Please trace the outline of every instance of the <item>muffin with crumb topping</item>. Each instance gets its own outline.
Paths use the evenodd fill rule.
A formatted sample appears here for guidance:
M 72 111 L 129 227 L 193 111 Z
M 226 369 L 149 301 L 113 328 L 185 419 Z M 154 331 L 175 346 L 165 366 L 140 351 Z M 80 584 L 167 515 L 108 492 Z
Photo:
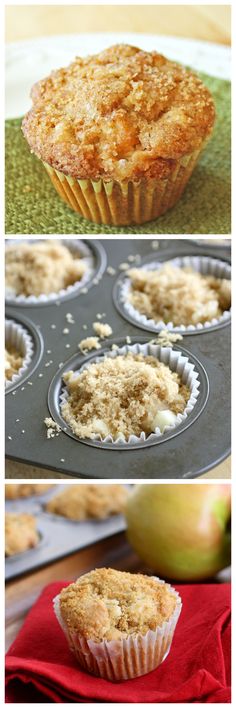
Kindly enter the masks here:
M 5 555 L 8 557 L 28 550 L 38 545 L 40 538 L 36 526 L 36 518 L 30 514 L 24 513 L 6 513 L 5 518 Z
M 200 153 L 212 131 L 215 114 L 214 103 L 209 91 L 194 73 L 155 52 L 147 52 L 128 45 L 115 45 L 98 54 L 83 59 L 79 57 L 67 68 L 59 69 L 33 87 L 32 94 L 33 106 L 23 120 L 22 129 L 31 149 L 43 162 L 56 189 L 69 206 L 85 217 L 97 223 L 118 225 L 136 223 L 140 224 L 158 217 L 175 204 L 181 195 L 192 172 Z
M 75 582 L 64 588 L 54 600 L 54 608 L 58 620 L 80 665 L 89 672 L 104 678 L 115 681 L 127 679 L 147 673 L 155 668 L 162 662 L 169 652 L 175 628 L 181 609 L 181 600 L 177 592 L 170 586 L 157 578 L 123 572 L 108 568 L 100 568 L 83 575 Z

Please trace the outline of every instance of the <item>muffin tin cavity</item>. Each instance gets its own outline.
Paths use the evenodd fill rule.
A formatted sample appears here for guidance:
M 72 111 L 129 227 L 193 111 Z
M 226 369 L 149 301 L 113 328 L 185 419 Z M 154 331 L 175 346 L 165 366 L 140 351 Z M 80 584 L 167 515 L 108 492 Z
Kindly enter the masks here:
M 128 299 L 131 289 L 131 281 L 126 271 L 118 277 L 113 290 L 113 297 L 115 306 L 121 315 L 128 321 L 141 329 L 151 332 L 157 333 L 164 329 L 184 335 L 187 334 L 200 334 L 223 327 L 229 323 L 231 316 L 230 310 L 225 310 L 219 318 L 215 318 L 203 323 L 191 324 L 187 326 L 180 323 L 177 327 L 171 321 L 166 323 L 160 320 L 159 323 L 153 319 L 149 319 L 147 315 L 141 314 Z M 184 255 L 172 258 L 158 259 L 145 259 L 135 267 L 141 270 L 151 271 L 160 269 L 164 264 L 168 264 L 182 268 L 191 268 L 195 271 L 205 275 L 211 275 L 218 278 L 231 280 L 231 268 L 230 264 L 222 260 L 208 256 L 202 255 Z
M 85 241 L 73 239 L 58 239 L 58 241 L 71 251 L 72 255 L 80 255 L 86 266 L 86 270 L 82 278 L 71 285 L 54 293 L 46 294 L 26 296 L 22 294 L 16 295 L 10 290 L 6 289 L 6 303 L 10 305 L 27 306 L 38 306 L 54 304 L 63 300 L 67 300 L 80 294 L 86 293 L 88 289 L 97 284 L 102 277 L 106 266 L 106 255 L 104 249 L 98 241 Z M 10 238 L 10 244 L 13 245 L 19 243 L 19 240 L 15 241 Z M 21 242 L 31 243 L 31 239 L 25 239 Z M 9 248 L 6 241 L 6 249 Z
M 133 340 L 132 345 L 125 345 L 121 340 L 114 340 L 111 344 L 116 344 L 119 348 L 113 352 L 111 347 L 104 348 L 99 356 L 90 355 L 84 360 L 79 354 L 73 357 L 58 371 L 51 384 L 48 395 L 48 406 L 53 419 L 57 422 L 64 432 L 78 442 L 104 449 L 126 451 L 158 444 L 179 434 L 195 421 L 202 411 L 206 404 L 209 391 L 208 377 L 200 362 L 189 352 L 180 348 L 171 349 L 148 344 L 148 342 L 141 342 Z M 61 407 L 67 398 L 67 392 L 63 379 L 63 375 L 70 370 L 77 374 L 94 363 L 101 362 L 105 355 L 114 358 L 120 354 L 124 354 L 128 352 L 153 356 L 179 374 L 183 383 L 189 387 L 190 396 L 183 414 L 178 414 L 176 424 L 165 428 L 163 434 L 157 427 L 154 433 L 146 436 L 144 432 L 138 437 L 132 434 L 127 441 L 118 438 L 114 441 L 111 435 L 103 439 L 97 435 L 96 439 L 78 438 L 63 417 Z
M 21 385 L 31 376 L 38 365 L 42 355 L 43 349 L 43 340 L 40 331 L 34 326 L 30 320 L 22 316 L 18 320 L 15 316 L 13 320 L 6 310 L 5 335 L 6 345 L 9 343 L 13 345 L 14 344 L 17 350 L 23 357 L 23 361 L 22 365 L 16 374 L 13 375 L 12 379 L 6 381 L 6 393 L 14 391 L 17 387 Z

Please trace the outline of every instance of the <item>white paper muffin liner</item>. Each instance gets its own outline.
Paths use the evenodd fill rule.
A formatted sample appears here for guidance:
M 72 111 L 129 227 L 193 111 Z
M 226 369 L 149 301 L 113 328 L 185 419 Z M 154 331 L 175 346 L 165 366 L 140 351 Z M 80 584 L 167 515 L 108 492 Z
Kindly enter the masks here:
M 67 296 L 74 293 L 79 292 L 82 288 L 86 287 L 87 282 L 95 275 L 95 263 L 93 254 L 90 248 L 83 241 L 71 239 L 57 239 L 73 253 L 81 254 L 83 262 L 87 265 L 87 269 L 82 278 L 66 288 L 49 294 L 42 294 L 38 296 L 33 295 L 27 296 L 22 294 L 16 295 L 12 289 L 6 286 L 5 291 L 5 298 L 7 303 L 15 304 L 19 305 L 24 304 L 31 305 L 54 302 Z M 24 242 L 33 243 L 40 239 L 22 239 L 14 240 L 10 239 L 10 245 L 12 245 Z M 6 241 L 6 251 L 8 247 Z M 45 241 L 49 239 L 41 239 Z
M 28 332 L 22 325 L 18 323 L 13 320 L 7 319 L 5 322 L 5 341 L 6 347 L 9 346 L 15 347 L 15 348 L 23 357 L 23 363 L 16 374 L 13 375 L 12 379 L 8 380 L 6 378 L 5 385 L 6 389 L 14 383 L 15 384 L 17 383 L 26 371 L 32 359 L 34 347 L 33 346 L 33 340 L 31 336 Z
M 145 315 L 140 313 L 128 300 L 131 289 L 131 281 L 127 274 L 120 288 L 120 298 L 123 304 L 125 310 L 130 317 L 139 324 L 157 331 L 165 329 L 173 331 L 178 331 L 187 332 L 204 330 L 229 320 L 231 315 L 230 310 L 224 311 L 219 318 L 215 318 L 204 323 L 191 324 L 187 326 L 182 324 L 175 325 L 170 320 L 167 324 L 163 320 L 157 321 L 149 318 Z M 164 262 L 154 261 L 137 267 L 141 270 L 151 271 L 161 269 L 166 263 L 179 267 L 190 267 L 194 270 L 204 275 L 211 275 L 223 279 L 231 279 L 231 266 L 227 263 L 218 259 L 205 256 L 183 256 L 174 258 Z
M 188 415 L 192 412 L 198 397 L 200 384 L 198 373 L 194 365 L 189 360 L 187 356 L 176 350 L 170 347 L 163 347 L 149 343 L 142 344 L 125 345 L 114 351 L 110 350 L 104 355 L 95 357 L 79 368 L 79 370 L 74 372 L 75 377 L 85 369 L 88 369 L 92 363 L 100 363 L 106 357 L 115 358 L 120 355 L 130 353 L 137 354 L 141 354 L 145 356 L 153 356 L 166 365 L 174 372 L 178 373 L 184 385 L 185 383 L 190 391 L 190 396 L 185 409 L 182 413 L 177 414 L 174 424 L 166 426 L 162 432 L 158 426 L 154 432 L 147 436 L 143 430 L 139 436 L 132 435 L 125 441 L 122 436 L 118 436 L 115 440 L 111 434 L 103 438 L 98 434 L 94 434 L 93 440 L 102 441 L 103 444 L 112 443 L 122 449 L 128 445 L 152 440 L 153 442 L 166 432 L 175 428 L 186 419 Z M 63 418 L 62 406 L 68 399 L 68 391 L 65 385 L 64 385 L 60 395 L 60 402 L 61 414 Z
M 70 648 L 75 655 L 81 667 L 90 673 L 111 681 L 120 681 L 137 677 L 148 673 L 158 667 L 167 656 L 170 650 L 175 629 L 182 607 L 181 599 L 178 592 L 168 584 L 158 578 L 154 577 L 157 582 L 167 586 L 176 599 L 176 607 L 171 617 L 155 630 L 149 630 L 145 635 L 139 634 L 131 635 L 126 639 L 113 640 L 109 641 L 105 640 L 98 643 L 91 640 L 87 640 L 78 633 L 71 632 L 62 618 L 60 608 L 60 595 L 56 596 L 53 601 L 54 612 L 61 627 L 66 636 Z

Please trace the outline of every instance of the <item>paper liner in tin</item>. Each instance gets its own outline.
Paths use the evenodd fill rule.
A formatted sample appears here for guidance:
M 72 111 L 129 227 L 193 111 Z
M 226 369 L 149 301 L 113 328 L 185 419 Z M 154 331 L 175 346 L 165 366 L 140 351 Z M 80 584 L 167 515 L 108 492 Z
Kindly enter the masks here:
M 174 372 L 178 373 L 182 381 L 190 389 L 190 395 L 186 407 L 182 413 L 177 414 L 175 424 L 166 426 L 162 432 L 158 427 L 154 432 L 147 436 L 143 430 L 139 436 L 131 435 L 126 442 L 121 435 L 114 440 L 112 435 L 107 435 L 104 439 L 98 434 L 94 435 L 93 440 L 98 440 L 103 442 L 104 446 L 108 443 L 113 443 L 117 447 L 125 449 L 129 445 L 133 445 L 141 441 L 145 443 L 145 441 L 159 437 L 167 431 L 171 430 L 183 422 L 192 411 L 194 407 L 199 394 L 199 388 L 200 384 L 197 370 L 194 365 L 189 361 L 188 357 L 180 352 L 169 347 L 162 347 L 158 345 L 148 344 L 136 344 L 132 345 L 125 345 L 114 351 L 112 350 L 107 352 L 101 356 L 96 356 L 88 362 L 81 366 L 78 371 L 73 372 L 76 378 L 84 369 L 88 369 L 92 363 L 100 363 L 105 357 L 116 358 L 117 356 L 126 354 L 129 352 L 135 354 L 141 354 L 145 356 L 153 356 L 166 365 Z M 68 401 L 68 391 L 64 385 L 60 395 L 60 402 L 61 414 L 63 418 L 63 405 Z
M 131 281 L 127 273 L 120 287 L 119 296 L 120 301 L 122 301 L 124 309 L 132 320 L 141 326 L 142 324 L 146 328 L 150 327 L 151 331 L 155 330 L 158 332 L 164 329 L 172 331 L 190 332 L 197 331 L 203 331 L 219 324 L 224 323 L 230 319 L 231 314 L 230 310 L 225 310 L 219 318 L 214 318 L 204 323 L 191 324 L 187 326 L 182 324 L 175 325 L 170 321 L 166 323 L 162 320 L 157 321 L 149 318 L 145 315 L 140 313 L 128 299 L 131 289 Z M 204 256 L 184 256 L 166 260 L 165 262 L 153 261 L 140 266 L 133 266 L 141 270 L 148 271 L 158 270 L 168 263 L 169 264 L 180 268 L 189 267 L 198 272 L 204 275 L 211 275 L 223 279 L 231 279 L 231 267 L 228 263 L 215 258 Z
M 40 294 L 39 296 L 31 295 L 27 296 L 22 294 L 16 295 L 13 290 L 7 287 L 5 289 L 6 293 L 5 298 L 8 303 L 22 305 L 26 304 L 28 305 L 48 303 L 63 299 L 65 297 L 69 294 L 75 294 L 80 292 L 95 274 L 95 266 L 93 253 L 89 247 L 82 241 L 74 239 L 57 239 L 73 253 L 81 255 L 83 262 L 86 263 L 87 268 L 81 279 L 69 286 L 56 292 L 53 292 L 49 294 Z M 10 244 L 11 246 L 20 242 L 28 242 L 32 244 L 38 239 L 23 239 L 15 241 L 11 239 Z M 7 249 L 7 241 L 6 243 L 6 251 Z
M 6 347 L 10 346 L 14 347 L 19 354 L 23 357 L 23 362 L 17 373 L 13 374 L 13 377 L 9 380 L 6 379 L 5 384 L 6 389 L 14 383 L 16 385 L 27 369 L 32 359 L 33 353 L 33 340 L 31 336 L 23 326 L 15 321 L 7 319 L 5 322 L 5 339 Z

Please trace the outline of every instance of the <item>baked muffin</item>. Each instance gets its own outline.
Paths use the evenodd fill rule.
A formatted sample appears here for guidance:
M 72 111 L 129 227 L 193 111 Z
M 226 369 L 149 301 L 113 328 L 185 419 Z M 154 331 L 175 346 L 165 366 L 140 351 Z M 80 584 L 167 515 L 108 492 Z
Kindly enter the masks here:
M 89 519 L 104 519 L 112 515 L 124 512 L 125 503 L 128 495 L 128 490 L 124 486 L 116 484 L 115 485 L 93 484 L 82 484 L 80 485 L 71 485 L 65 490 L 58 494 L 47 502 L 46 507 L 46 511 L 63 516 L 74 521 L 79 521 Z
M 8 343 L 5 347 L 5 378 L 7 381 L 11 381 L 14 375 L 18 373 L 21 368 L 23 364 L 23 357 L 19 351 L 15 347 Z
M 158 269 L 150 270 L 139 268 L 133 268 L 128 271 L 131 284 L 128 300 L 139 313 L 157 322 L 162 321 L 166 324 L 170 322 L 175 326 L 183 325 L 188 326 L 208 322 L 215 318 L 222 316 L 223 312 L 230 309 L 231 303 L 231 281 L 226 279 L 200 273 L 189 267 L 181 268 L 167 263 Z
M 24 498 L 36 495 L 40 495 L 43 494 L 54 486 L 53 484 L 28 484 L 21 483 L 17 484 L 5 484 L 5 499 L 13 499 Z
M 54 601 L 54 607 L 57 618 L 68 639 L 70 647 L 75 654 L 80 665 L 86 670 L 101 677 L 112 680 L 123 680 L 147 673 L 157 667 L 168 654 L 176 625 L 181 609 L 181 601 L 179 595 L 168 585 L 156 578 L 114 570 L 102 567 L 82 576 L 75 582 L 63 589 Z
M 67 388 L 67 398 L 62 402 L 61 409 L 62 415 L 77 437 L 94 439 L 99 434 L 103 439 L 110 434 L 115 439 L 127 440 L 131 434 L 139 436 L 143 431 L 148 436 L 158 427 L 162 428 L 162 420 L 163 412 L 168 413 L 164 420 L 166 426 L 175 422 L 177 414 L 183 412 L 190 395 L 189 388 L 182 383 L 180 376 L 153 356 L 146 356 L 139 354 L 128 353 L 111 358 L 106 355 L 99 363 L 93 363 L 87 368 L 77 374 L 72 371 L 67 372 L 63 377 Z
M 5 278 L 6 290 L 15 296 L 21 295 L 28 296 L 32 295 L 39 296 L 42 294 L 47 295 L 51 293 L 56 293 L 81 280 L 86 270 L 86 264 L 76 252 L 76 256 L 63 244 L 59 241 L 51 240 L 35 240 L 37 241 L 15 243 L 7 246 L 5 254 Z
M 77 57 L 69 67 L 57 70 L 34 86 L 31 93 L 33 105 L 23 120 L 22 130 L 32 152 L 42 160 L 53 183 L 62 198 L 75 210 L 85 217 L 97 223 L 116 224 L 144 223 L 159 216 L 174 205 L 182 193 L 202 149 L 211 133 L 215 115 L 214 103 L 208 90 L 194 73 L 155 52 L 147 52 L 128 45 L 115 45 L 98 54 L 84 59 Z
M 11 556 L 26 551 L 36 546 L 39 542 L 39 535 L 36 528 L 36 520 L 32 515 L 24 513 L 20 514 L 12 513 L 6 513 L 5 518 L 5 556 Z

